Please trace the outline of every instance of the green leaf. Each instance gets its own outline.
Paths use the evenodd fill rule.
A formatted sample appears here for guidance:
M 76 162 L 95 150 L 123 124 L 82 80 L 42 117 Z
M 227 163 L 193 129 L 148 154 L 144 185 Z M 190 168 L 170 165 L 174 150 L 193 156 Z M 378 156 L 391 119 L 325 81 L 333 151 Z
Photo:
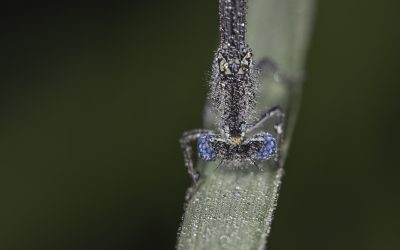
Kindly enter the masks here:
M 266 161 L 261 165 L 262 171 L 254 168 L 238 168 L 231 167 L 217 168 L 213 162 L 198 166 L 201 171 L 201 178 L 198 184 L 188 191 L 193 195 L 187 202 L 178 240 L 178 249 L 184 250 L 189 249 L 265 249 L 283 173 L 283 167 L 295 121 L 300 99 L 301 89 L 301 83 L 309 35 L 311 28 L 314 5 L 314 0 L 249 0 L 247 37 L 249 45 L 254 50 L 255 60 L 266 57 L 273 60 L 286 75 L 290 76 L 291 82 L 276 81 L 272 74 L 266 74 L 259 98 L 258 111 L 276 105 L 280 105 L 286 113 L 286 136 L 282 150 L 281 162 Z M 206 119 L 206 127 L 212 127 L 212 119 Z M 272 132 L 272 123 L 267 129 Z

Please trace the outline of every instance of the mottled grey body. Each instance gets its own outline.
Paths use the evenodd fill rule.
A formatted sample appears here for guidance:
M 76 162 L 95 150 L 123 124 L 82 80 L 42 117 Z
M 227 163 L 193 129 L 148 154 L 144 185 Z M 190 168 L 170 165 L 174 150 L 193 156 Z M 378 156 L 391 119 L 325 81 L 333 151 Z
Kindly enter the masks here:
M 252 54 L 247 45 L 243 45 L 239 51 L 235 47 L 224 44 L 218 50 L 214 61 L 212 78 L 210 82 L 210 100 L 218 119 L 219 127 L 223 130 L 220 132 L 228 138 L 232 138 L 243 137 L 251 117 L 254 113 L 256 102 L 256 96 L 258 91 L 259 83 L 256 70 L 252 58 Z
M 259 87 L 259 73 L 253 61 L 253 53 L 245 41 L 246 23 L 245 19 L 247 0 L 219 0 L 220 33 L 221 37 L 220 43 L 215 55 L 212 68 L 212 76 L 210 80 L 210 86 L 209 99 L 218 122 L 218 131 L 206 130 L 194 130 L 184 133 L 180 141 L 184 154 L 186 166 L 195 183 L 200 176 L 194 167 L 192 156 L 193 152 L 192 143 L 198 141 L 197 154 L 204 160 L 210 161 L 221 159 L 220 165 L 224 162 L 230 162 L 229 166 L 242 165 L 247 162 L 255 166 L 257 161 L 267 160 L 274 156 L 277 161 L 279 157 L 279 146 L 283 133 L 283 114 L 278 107 L 274 107 L 261 114 L 257 120 L 253 120 Z M 272 116 L 278 116 L 278 123 L 274 126 L 277 133 L 277 139 L 264 130 L 247 138 L 246 133 L 251 133 Z
M 235 1 L 225 0 L 221 0 L 219 7 L 221 42 L 214 59 L 212 77 L 210 83 L 210 100 L 218 119 L 219 126 L 223 135 L 227 138 L 239 138 L 243 137 L 249 122 L 254 112 L 256 101 L 256 97 L 259 85 L 258 74 L 254 66 L 253 57 L 251 50 L 245 42 L 246 22 L 245 18 L 246 12 L 246 0 L 240 0 Z

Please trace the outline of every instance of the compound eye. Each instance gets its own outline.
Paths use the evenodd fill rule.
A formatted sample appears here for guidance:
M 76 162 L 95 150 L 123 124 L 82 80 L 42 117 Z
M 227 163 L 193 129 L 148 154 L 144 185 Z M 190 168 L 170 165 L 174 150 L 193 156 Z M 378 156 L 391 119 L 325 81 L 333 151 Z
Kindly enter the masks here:
M 212 144 L 213 139 L 212 136 L 206 134 L 201 136 L 198 141 L 198 151 L 201 158 L 208 161 L 214 160 L 217 158 L 217 154 Z
M 267 133 L 268 134 L 263 135 L 262 138 L 262 139 L 264 143 L 263 147 L 261 148 L 257 154 L 256 158 L 260 160 L 265 160 L 270 158 L 275 154 L 277 149 L 276 146 L 276 142 L 275 138 L 271 135 Z

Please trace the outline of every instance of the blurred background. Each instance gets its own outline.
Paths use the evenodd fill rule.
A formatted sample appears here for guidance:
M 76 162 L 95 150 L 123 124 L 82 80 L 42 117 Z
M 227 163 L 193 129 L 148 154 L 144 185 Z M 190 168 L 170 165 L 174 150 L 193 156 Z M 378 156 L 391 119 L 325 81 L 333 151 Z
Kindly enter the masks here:
M 217 1 L 175 1 L 118 1 L 88 5 L 56 2 L 49 4 L 10 2 L 2 7 L 0 64 L 0 249 L 173 249 L 182 214 L 185 191 L 190 184 L 177 140 L 182 132 L 202 125 L 202 110 L 207 90 L 207 77 L 217 40 Z M 399 2 L 390 0 L 372 1 L 319 1 L 314 32 L 310 45 L 302 105 L 287 164 L 280 197 L 270 237 L 269 250 L 297 249 L 400 249 L 400 167 L 398 153 L 400 138 L 397 125 L 399 120 L 400 62 Z

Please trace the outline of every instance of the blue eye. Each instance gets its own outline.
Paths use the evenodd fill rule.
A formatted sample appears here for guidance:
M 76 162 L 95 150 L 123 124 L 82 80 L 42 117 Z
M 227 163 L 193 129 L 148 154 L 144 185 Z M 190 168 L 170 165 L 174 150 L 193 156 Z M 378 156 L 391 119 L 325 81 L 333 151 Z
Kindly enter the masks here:
M 209 135 L 203 135 L 199 138 L 198 143 L 198 151 L 201 158 L 205 160 L 212 160 L 216 159 L 217 155 L 215 151 L 210 143 L 211 136 Z
M 276 153 L 276 140 L 271 135 L 267 133 L 267 134 L 263 136 L 264 142 L 265 143 L 258 153 L 257 158 L 261 160 L 263 159 L 267 159 L 269 158 Z

